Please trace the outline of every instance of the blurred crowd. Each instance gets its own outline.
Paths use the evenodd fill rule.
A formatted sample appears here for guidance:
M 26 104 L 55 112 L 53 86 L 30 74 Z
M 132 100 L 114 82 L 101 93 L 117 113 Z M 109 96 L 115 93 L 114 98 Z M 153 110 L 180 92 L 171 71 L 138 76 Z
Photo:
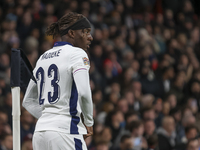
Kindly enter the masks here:
M 200 138 L 199 134 L 200 126 L 200 20 L 200 1 L 196 0 L 55 0 L 0 0 L 0 150 L 12 150 L 12 97 L 10 87 L 10 62 L 11 48 L 22 48 L 34 68 L 36 61 L 41 54 L 52 47 L 54 42 L 60 40 L 59 36 L 54 38 L 44 35 L 47 26 L 56 21 L 65 14 L 71 11 L 81 13 L 87 17 L 92 24 L 92 35 L 94 39 L 88 53 L 90 60 L 90 81 L 94 106 L 94 135 L 85 140 L 89 150 L 200 150 Z M 31 141 L 36 121 L 22 106 L 21 108 L 21 142 L 22 150 L 32 150 L 32 145 Z M 23 99 L 24 94 L 22 91 L 19 99 Z

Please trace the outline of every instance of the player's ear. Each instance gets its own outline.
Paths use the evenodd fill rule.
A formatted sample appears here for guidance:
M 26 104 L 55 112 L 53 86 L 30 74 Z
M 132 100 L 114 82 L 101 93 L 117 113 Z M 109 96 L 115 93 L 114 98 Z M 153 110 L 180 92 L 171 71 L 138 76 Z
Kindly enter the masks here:
M 74 38 L 75 34 L 74 30 L 70 30 L 69 29 L 68 34 L 70 38 Z

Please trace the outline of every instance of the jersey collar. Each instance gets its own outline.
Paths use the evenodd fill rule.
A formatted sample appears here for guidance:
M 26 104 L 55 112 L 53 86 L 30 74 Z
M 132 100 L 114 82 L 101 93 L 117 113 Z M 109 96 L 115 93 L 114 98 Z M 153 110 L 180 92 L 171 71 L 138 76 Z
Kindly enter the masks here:
M 72 44 L 68 42 L 62 42 L 64 41 L 60 42 L 56 42 L 54 43 L 54 47 L 66 45 L 67 44 L 73 46 Z

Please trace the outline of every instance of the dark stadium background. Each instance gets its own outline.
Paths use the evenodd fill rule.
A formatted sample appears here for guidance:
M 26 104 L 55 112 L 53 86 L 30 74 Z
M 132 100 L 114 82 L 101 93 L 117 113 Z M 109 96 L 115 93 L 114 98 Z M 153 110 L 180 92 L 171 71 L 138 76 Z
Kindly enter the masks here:
M 94 127 L 94 136 L 87 139 L 86 142 L 89 150 L 153 150 L 194 150 L 195 142 L 198 143 L 196 147 L 200 149 L 199 137 L 200 121 L 200 30 L 200 0 L 0 0 L 0 150 L 8 149 L 12 149 L 12 100 L 10 88 L 10 62 L 11 48 L 22 48 L 34 68 L 36 61 L 41 54 L 52 47 L 53 43 L 60 40 L 59 35 L 55 39 L 45 36 L 45 30 L 48 25 L 56 21 L 64 14 L 71 11 L 81 13 L 87 17 L 92 24 L 92 35 L 94 39 L 88 52 L 90 59 L 90 80 L 93 97 L 95 122 Z M 21 108 L 21 138 L 22 150 L 32 150 L 31 141 L 36 121 L 24 108 Z M 21 102 L 25 93 L 21 92 Z

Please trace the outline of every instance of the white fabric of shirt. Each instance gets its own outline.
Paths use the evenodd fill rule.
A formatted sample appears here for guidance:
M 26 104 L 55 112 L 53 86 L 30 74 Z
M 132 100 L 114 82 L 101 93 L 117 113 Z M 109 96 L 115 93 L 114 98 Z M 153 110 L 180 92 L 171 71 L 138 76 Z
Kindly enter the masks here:
M 35 131 L 44 131 L 49 130 L 67 133 L 76 134 L 85 134 L 87 133 L 86 129 L 84 125 L 88 126 L 93 126 L 93 108 L 90 85 L 89 82 L 89 74 L 88 72 L 90 67 L 88 63 L 89 61 L 88 57 L 85 51 L 79 48 L 66 44 L 62 46 L 56 46 L 41 55 L 36 64 L 36 66 L 33 72 L 34 76 L 37 80 L 37 84 L 31 80 L 29 84 L 23 101 L 23 105 L 31 114 L 37 118 L 39 118 L 36 125 Z M 39 97 L 45 101 L 39 106 Z M 82 122 L 80 116 L 82 112 L 84 119 L 84 123 Z M 54 95 L 56 99 L 49 101 Z M 43 73 L 39 71 L 42 67 Z M 42 83 L 42 89 L 40 88 Z M 74 131 L 71 130 L 78 130 Z
M 88 150 L 86 144 L 84 140 L 83 135 L 78 135 L 72 134 L 74 135 L 69 134 L 65 134 L 60 132 L 50 131 L 45 131 L 41 132 L 35 132 L 33 136 L 33 150 L 81 150 Z M 78 142 L 75 141 L 79 140 L 78 141 Z

